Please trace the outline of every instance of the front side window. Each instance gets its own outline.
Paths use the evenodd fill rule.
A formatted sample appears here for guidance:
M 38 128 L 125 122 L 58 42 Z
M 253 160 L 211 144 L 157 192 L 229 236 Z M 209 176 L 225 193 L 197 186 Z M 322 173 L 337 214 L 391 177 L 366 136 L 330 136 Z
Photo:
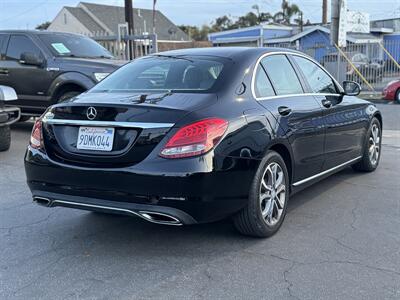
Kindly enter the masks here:
M 255 78 L 255 87 L 254 85 L 255 94 L 256 98 L 261 98 L 266 97 L 275 96 L 275 93 L 271 84 L 262 66 L 258 65 Z
M 200 92 L 210 90 L 221 74 L 225 64 L 211 58 L 189 57 L 155 56 L 149 56 L 135 61 L 124 66 L 99 83 L 91 92 L 121 92 L 144 91 L 196 91 Z
M 6 58 L 8 59 L 15 60 L 20 60 L 21 56 L 22 53 L 26 53 L 28 52 L 36 55 L 39 57 L 41 56 L 41 52 L 37 46 L 33 43 L 31 39 L 26 36 L 22 35 L 12 35 L 10 38 L 6 54 Z
M 336 86 L 331 77 L 322 69 L 318 65 L 311 61 L 305 58 L 298 56 L 293 56 L 294 59 L 303 73 L 313 92 L 314 93 L 322 93 L 335 94 L 337 93 Z
M 267 72 L 269 77 L 271 80 L 277 94 L 278 95 L 303 94 L 303 90 L 300 82 L 291 64 L 285 55 L 271 55 L 264 58 L 261 62 Z

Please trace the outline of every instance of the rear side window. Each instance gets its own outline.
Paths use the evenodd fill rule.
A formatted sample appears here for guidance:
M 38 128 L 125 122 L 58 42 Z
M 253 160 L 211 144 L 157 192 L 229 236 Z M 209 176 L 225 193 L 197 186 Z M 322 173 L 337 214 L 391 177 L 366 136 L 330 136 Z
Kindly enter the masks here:
M 294 59 L 299 66 L 311 88 L 314 93 L 324 93 L 335 94 L 337 93 L 336 86 L 331 77 L 322 69 L 318 65 L 311 61 L 302 57 L 297 56 L 293 56 Z
M 40 57 L 41 53 L 39 49 L 27 36 L 21 35 L 11 35 L 6 54 L 6 58 L 8 59 L 15 60 L 19 60 L 21 56 L 22 53 L 28 52 L 36 55 Z
M 271 80 L 277 94 L 278 95 L 303 94 L 303 90 L 300 82 L 292 66 L 289 61 L 285 55 L 272 55 L 264 58 L 261 62 L 267 72 L 269 77 Z
M 255 78 L 255 87 L 254 85 L 255 90 L 255 94 L 256 98 L 261 98 L 266 97 L 275 96 L 275 93 L 271 84 L 264 70 L 261 65 L 258 65 Z

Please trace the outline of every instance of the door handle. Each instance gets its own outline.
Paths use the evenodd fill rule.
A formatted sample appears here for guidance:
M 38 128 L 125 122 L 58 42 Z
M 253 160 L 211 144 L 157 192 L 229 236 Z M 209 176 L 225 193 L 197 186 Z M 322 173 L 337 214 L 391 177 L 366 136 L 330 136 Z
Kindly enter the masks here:
M 322 100 L 322 105 L 326 108 L 331 108 L 332 106 L 332 102 L 329 100 L 326 99 Z
M 0 69 L 0 75 L 8 75 L 9 74 L 9 70 L 7 69 Z
M 284 106 L 280 106 L 279 108 L 278 106 L 278 111 L 280 115 L 285 116 L 289 115 L 292 111 L 289 107 Z

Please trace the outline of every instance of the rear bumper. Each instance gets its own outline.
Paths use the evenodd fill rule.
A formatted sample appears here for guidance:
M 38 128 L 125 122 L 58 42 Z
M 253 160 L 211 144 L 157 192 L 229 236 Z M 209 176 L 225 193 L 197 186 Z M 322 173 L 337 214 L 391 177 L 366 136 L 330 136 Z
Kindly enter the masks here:
M 254 160 L 215 157 L 210 153 L 200 158 L 187 159 L 184 161 L 159 159 L 159 161 L 144 162 L 128 168 L 114 169 L 91 169 L 61 164 L 50 159 L 42 152 L 29 148 L 25 157 L 25 166 L 28 184 L 34 197 L 49 199 L 49 206 L 64 206 L 97 211 L 100 207 L 111 212 L 142 216 L 143 211 L 165 214 L 178 219 L 181 224 L 190 224 L 216 221 L 237 212 L 247 204 L 248 194 L 250 187 L 258 162 Z

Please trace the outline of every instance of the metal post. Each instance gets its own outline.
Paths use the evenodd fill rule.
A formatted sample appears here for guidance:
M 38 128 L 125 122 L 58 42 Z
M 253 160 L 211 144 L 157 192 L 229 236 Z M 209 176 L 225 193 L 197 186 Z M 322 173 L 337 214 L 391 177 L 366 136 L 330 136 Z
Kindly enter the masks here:
M 125 19 L 128 24 L 128 35 L 133 35 L 135 34 L 134 29 L 133 8 L 133 1 L 131 0 L 125 0 Z M 129 59 L 134 59 L 136 55 L 135 46 L 134 40 L 132 41 L 128 38 L 126 42 L 129 50 Z

